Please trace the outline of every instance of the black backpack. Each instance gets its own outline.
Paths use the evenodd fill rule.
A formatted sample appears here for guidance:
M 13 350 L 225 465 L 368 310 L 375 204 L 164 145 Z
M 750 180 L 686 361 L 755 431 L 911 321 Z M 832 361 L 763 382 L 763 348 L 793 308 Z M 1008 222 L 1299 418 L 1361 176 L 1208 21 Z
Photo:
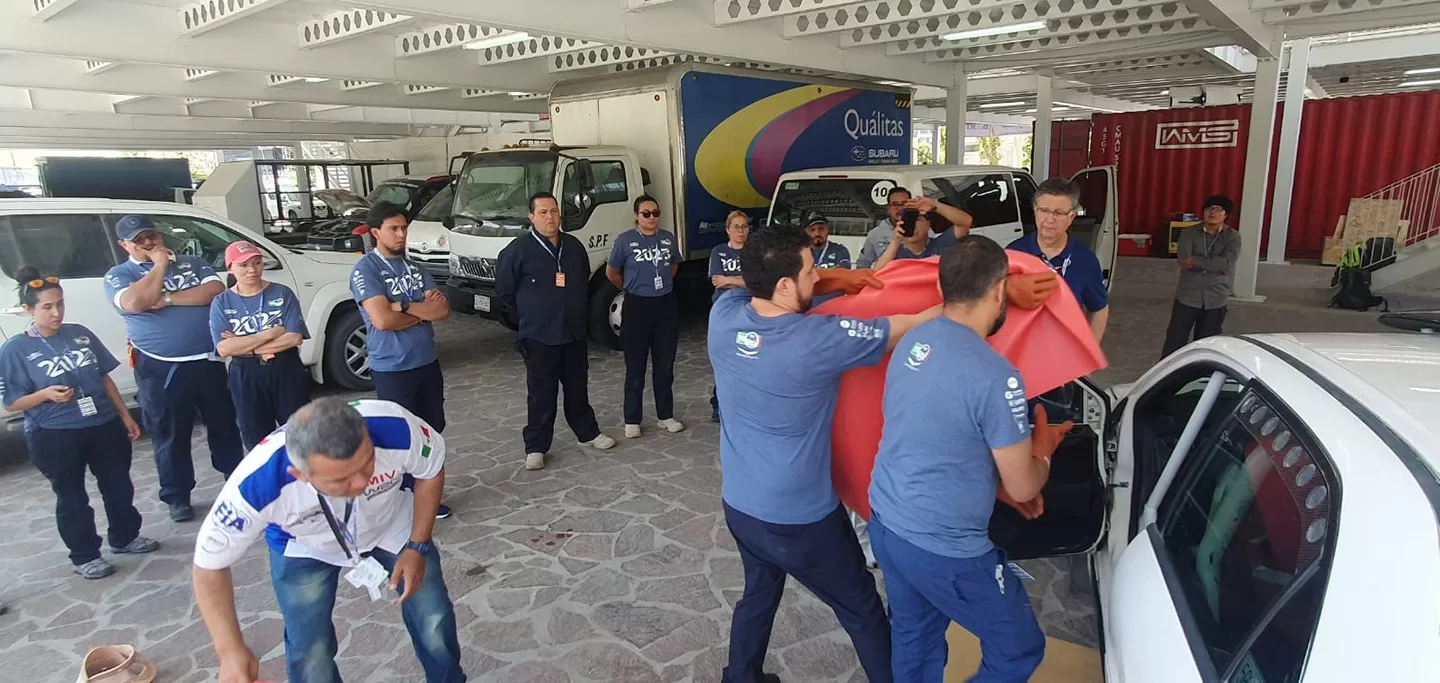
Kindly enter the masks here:
M 1338 282 L 1338 288 L 1331 301 L 1331 306 L 1348 310 L 1367 311 L 1372 307 L 1384 304 L 1385 300 L 1381 297 L 1374 295 L 1371 290 L 1371 273 L 1361 268 L 1351 267 L 1342 267 L 1337 269 L 1336 278 Z

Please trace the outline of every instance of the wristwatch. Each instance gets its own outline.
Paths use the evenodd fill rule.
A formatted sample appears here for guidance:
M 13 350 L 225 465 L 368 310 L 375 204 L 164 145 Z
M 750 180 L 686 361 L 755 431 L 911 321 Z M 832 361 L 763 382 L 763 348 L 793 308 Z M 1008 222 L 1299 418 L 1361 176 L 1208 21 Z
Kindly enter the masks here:
M 408 300 L 404 300 L 400 302 L 400 312 L 407 312 L 411 302 Z
M 403 549 L 413 550 L 422 555 L 428 554 L 434 547 L 433 541 L 416 542 L 414 541 L 407 541 Z
M 172 305 L 172 301 L 173 297 L 171 292 L 165 291 L 163 294 L 163 302 L 167 307 Z

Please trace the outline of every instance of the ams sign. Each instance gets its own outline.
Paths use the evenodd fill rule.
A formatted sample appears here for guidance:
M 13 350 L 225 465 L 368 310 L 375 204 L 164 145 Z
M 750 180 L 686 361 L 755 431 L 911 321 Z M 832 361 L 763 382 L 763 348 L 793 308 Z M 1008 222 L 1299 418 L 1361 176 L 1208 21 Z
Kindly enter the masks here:
M 1200 122 L 1164 123 L 1157 125 L 1155 149 L 1159 150 L 1174 149 L 1196 149 L 1238 147 L 1239 131 L 1240 127 L 1237 119 L 1219 121 Z

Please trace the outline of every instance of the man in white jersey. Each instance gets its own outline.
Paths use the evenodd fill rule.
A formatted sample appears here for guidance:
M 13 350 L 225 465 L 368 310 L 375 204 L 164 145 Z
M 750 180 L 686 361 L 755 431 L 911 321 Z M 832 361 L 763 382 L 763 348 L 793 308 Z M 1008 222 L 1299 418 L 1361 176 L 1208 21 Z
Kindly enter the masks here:
M 282 429 L 264 439 L 247 455 L 223 488 L 198 535 L 193 579 L 197 602 L 220 661 L 219 683 L 253 683 L 258 677 L 258 659 L 244 643 L 235 608 L 230 568 L 262 533 L 269 548 L 271 577 L 284 622 L 287 677 L 292 683 L 329 683 L 341 681 L 334 660 L 338 647 L 331 614 L 340 577 L 377 600 L 387 587 L 401 604 L 403 619 L 429 683 L 464 683 L 454 613 L 431 536 L 443 487 L 444 439 L 423 420 L 393 402 L 370 400 L 349 402 L 333 397 L 313 401 L 296 412 Z M 399 488 L 403 475 L 414 477 L 414 494 Z

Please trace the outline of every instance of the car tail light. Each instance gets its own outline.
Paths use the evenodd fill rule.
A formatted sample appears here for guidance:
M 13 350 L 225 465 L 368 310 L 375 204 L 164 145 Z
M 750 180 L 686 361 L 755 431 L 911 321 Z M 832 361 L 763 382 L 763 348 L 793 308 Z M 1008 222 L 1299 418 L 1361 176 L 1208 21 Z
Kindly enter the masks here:
M 356 235 L 363 235 L 368 233 L 368 227 L 364 224 L 362 224 L 357 226 L 353 229 L 351 234 Z

